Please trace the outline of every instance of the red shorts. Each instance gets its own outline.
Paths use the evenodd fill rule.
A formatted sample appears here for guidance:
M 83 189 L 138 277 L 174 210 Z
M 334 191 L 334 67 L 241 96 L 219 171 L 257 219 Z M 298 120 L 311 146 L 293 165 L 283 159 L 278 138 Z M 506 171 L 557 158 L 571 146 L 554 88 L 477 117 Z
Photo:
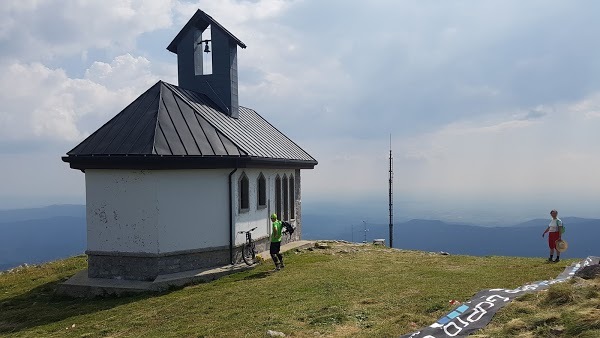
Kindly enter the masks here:
M 556 232 L 549 232 L 549 238 L 548 236 L 549 244 L 549 248 L 552 249 L 556 249 L 556 242 L 559 238 L 559 233 L 558 231 Z

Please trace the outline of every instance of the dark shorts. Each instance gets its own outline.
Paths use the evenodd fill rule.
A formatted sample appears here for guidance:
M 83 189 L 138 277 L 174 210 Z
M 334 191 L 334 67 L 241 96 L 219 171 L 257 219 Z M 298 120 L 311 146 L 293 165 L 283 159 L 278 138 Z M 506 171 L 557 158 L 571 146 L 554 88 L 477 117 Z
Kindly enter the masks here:
M 270 245 L 270 253 L 271 255 L 276 254 L 278 254 L 280 251 L 281 242 L 271 242 Z
M 549 244 L 549 248 L 551 249 L 555 249 L 556 247 L 556 242 L 559 238 L 559 232 L 549 232 L 549 238 L 548 236 Z

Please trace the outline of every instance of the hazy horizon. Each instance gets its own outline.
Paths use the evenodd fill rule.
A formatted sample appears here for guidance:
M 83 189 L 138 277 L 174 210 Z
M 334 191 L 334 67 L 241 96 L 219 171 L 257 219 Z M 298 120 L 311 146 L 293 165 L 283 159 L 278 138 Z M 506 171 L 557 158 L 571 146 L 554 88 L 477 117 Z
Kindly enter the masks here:
M 549 219 L 549 211 L 554 208 L 559 209 L 559 217 L 576 217 L 594 219 L 600 219 L 600 214 L 586 212 L 582 209 L 547 207 L 543 205 L 532 205 L 526 208 L 522 206 L 515 208 L 515 203 L 508 202 L 487 204 L 480 202 L 478 207 L 472 203 L 465 203 L 449 202 L 437 208 L 431 204 L 423 201 L 403 204 L 395 201 L 394 208 L 394 222 L 399 223 L 414 219 L 438 220 L 446 222 L 487 226 L 502 225 L 512 225 L 535 219 Z M 371 199 L 362 201 L 353 200 L 348 202 L 332 201 L 303 201 L 302 210 L 303 214 L 331 216 L 335 216 L 345 220 L 355 220 L 357 224 L 363 221 L 373 224 L 388 224 L 388 201 L 382 199 L 378 201 Z M 33 203 L 25 203 L 14 206 L 6 206 L 0 198 L 0 211 L 48 207 L 58 205 L 85 205 L 85 201 L 79 200 L 68 201 L 62 200 Z

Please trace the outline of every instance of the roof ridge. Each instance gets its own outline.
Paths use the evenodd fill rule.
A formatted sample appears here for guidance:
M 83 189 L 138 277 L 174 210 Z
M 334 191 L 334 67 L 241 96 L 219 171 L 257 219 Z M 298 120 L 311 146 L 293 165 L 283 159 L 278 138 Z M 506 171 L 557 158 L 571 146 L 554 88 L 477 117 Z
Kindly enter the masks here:
M 186 89 L 164 82 L 163 82 L 169 89 L 172 93 L 180 98 L 185 103 L 186 103 L 195 114 L 197 118 L 199 117 L 203 119 L 207 123 L 220 135 L 224 137 L 232 143 L 238 150 L 242 154 L 248 155 L 248 152 L 226 135 L 217 127 L 194 109 L 194 107 L 190 106 L 188 102 L 189 99 L 183 96 L 178 90 L 182 90 L 189 91 L 205 97 L 202 97 L 208 100 L 212 103 L 216 105 L 207 95 Z
M 156 135 L 159 130 L 162 134 L 162 132 L 160 129 L 159 121 L 160 107 L 160 103 L 162 95 L 162 90 L 159 89 L 159 93 L 157 102 L 158 102 L 157 116 L 154 122 L 154 135 L 152 138 L 152 148 L 151 153 L 154 154 L 158 155 L 158 151 L 156 149 L 156 143 L 157 139 Z M 161 85 L 161 89 L 165 84 L 166 82 L 162 80 L 158 80 Z
M 84 141 L 89 140 L 93 137 L 95 137 L 99 132 L 101 130 L 106 126 L 112 122 L 122 113 L 129 107 L 133 104 L 135 103 L 135 101 L 143 96 L 148 94 L 153 88 L 164 81 L 159 80 L 159 81 L 146 90 L 139 96 L 135 100 L 131 102 L 124 108 L 118 113 L 97 129 L 91 134 L 87 137 L 86 137 Z M 69 155 L 74 152 L 74 150 L 83 145 L 83 141 L 66 153 Z

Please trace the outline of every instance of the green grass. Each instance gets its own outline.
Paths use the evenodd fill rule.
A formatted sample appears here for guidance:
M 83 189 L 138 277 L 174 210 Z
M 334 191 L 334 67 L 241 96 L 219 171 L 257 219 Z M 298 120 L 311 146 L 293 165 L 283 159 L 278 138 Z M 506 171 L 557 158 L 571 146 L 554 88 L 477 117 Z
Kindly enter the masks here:
M 564 337 L 595 338 L 600 337 L 600 278 L 589 280 L 575 278 L 564 283 L 552 285 L 547 291 L 529 294 L 521 297 L 500 311 L 491 324 L 474 337 L 497 338 L 510 336 L 519 337 Z
M 210 283 L 199 284 L 157 295 L 153 294 L 87 300 L 63 298 L 53 295 L 55 285 L 86 266 L 85 257 L 78 257 L 29 268 L 14 273 L 0 275 L 0 335 L 38 337 L 263 337 L 267 330 L 283 331 L 288 337 L 315 337 L 315 336 L 347 337 L 395 337 L 430 324 L 451 309 L 448 300 L 455 299 L 464 302 L 482 288 L 514 288 L 531 281 L 555 278 L 572 260 L 560 264 L 547 264 L 544 258 L 444 256 L 414 251 L 391 250 L 383 247 L 336 244 L 329 248 L 285 254 L 286 269 L 272 273 L 273 266 L 267 262 L 252 270 L 231 275 Z M 510 315 L 531 316 L 544 325 L 554 321 L 578 321 L 579 319 L 569 319 L 567 313 L 556 318 L 538 315 L 532 305 L 506 311 L 501 319 L 505 324 L 511 320 Z M 560 297 L 552 300 L 532 299 L 531 302 L 548 302 L 548 308 L 573 304 L 579 297 L 572 294 L 566 301 Z M 513 332 L 520 332 L 531 325 L 528 318 L 524 323 L 511 323 Z M 594 312 L 589 313 L 585 325 L 595 331 Z M 506 336 L 503 326 L 495 328 Z M 559 298 L 563 305 L 553 303 Z M 566 330 L 579 331 L 570 326 Z M 593 290 L 586 290 L 588 297 Z M 491 337 L 496 331 L 489 331 Z

